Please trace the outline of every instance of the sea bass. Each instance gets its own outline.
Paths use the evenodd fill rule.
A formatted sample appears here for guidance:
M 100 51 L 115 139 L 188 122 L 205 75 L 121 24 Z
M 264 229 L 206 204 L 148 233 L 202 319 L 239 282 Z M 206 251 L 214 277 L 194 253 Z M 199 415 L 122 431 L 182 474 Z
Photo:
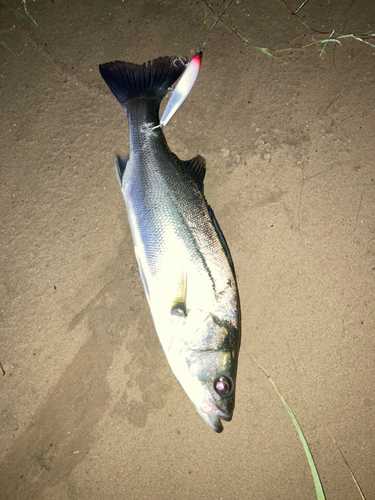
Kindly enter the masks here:
M 185 68 L 179 57 L 162 57 L 141 65 L 117 61 L 100 65 L 99 69 L 103 78 L 124 109 L 129 122 L 130 152 L 126 158 L 116 157 L 116 172 L 125 201 L 139 270 L 157 334 L 172 370 L 203 419 L 217 432 L 224 430 L 221 420 L 230 421 L 233 415 L 238 357 L 240 342 L 240 304 L 233 262 L 225 239 L 213 212 L 203 195 L 203 182 L 206 170 L 204 157 L 198 156 L 188 161 L 183 161 L 170 151 L 159 123 L 159 107 L 169 88 L 179 77 Z

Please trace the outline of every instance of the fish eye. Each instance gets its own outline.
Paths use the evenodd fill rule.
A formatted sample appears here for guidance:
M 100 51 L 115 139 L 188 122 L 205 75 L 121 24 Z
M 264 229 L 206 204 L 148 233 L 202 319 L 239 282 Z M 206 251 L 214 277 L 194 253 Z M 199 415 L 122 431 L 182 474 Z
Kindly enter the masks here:
M 228 395 L 231 391 L 232 387 L 232 383 L 230 379 L 228 377 L 224 376 L 220 376 L 214 383 L 214 388 L 216 392 L 220 395 Z

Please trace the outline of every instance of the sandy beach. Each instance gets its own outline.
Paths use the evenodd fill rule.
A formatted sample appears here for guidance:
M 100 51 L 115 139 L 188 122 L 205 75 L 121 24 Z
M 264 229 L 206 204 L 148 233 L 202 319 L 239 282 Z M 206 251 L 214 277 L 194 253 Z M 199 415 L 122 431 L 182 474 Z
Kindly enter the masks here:
M 138 271 L 125 206 L 114 170 L 115 155 L 128 153 L 128 126 L 125 114 L 99 75 L 98 65 L 115 59 L 141 63 L 161 56 L 179 54 L 192 59 L 197 44 L 202 44 L 215 17 L 200 0 L 27 1 L 29 12 L 39 27 L 24 17 L 21 24 L 12 9 L 26 16 L 21 2 L 8 0 L 0 5 L 0 111 L 1 305 L 0 361 L 6 375 L 0 376 L 0 500 L 193 500 L 315 500 L 316 494 L 309 464 L 293 423 L 272 383 L 259 365 L 268 373 L 296 416 L 315 461 L 327 500 L 361 500 L 353 475 L 367 500 L 375 500 L 375 347 L 374 324 L 375 286 L 375 105 L 375 48 L 351 37 L 328 43 L 321 58 L 322 45 L 311 45 L 314 41 L 341 34 L 359 34 L 375 29 L 374 1 L 308 2 L 297 15 L 317 32 L 307 29 L 276 0 L 234 1 L 223 20 L 250 42 L 245 42 L 219 21 L 205 47 L 200 74 L 191 94 L 164 131 L 170 148 L 184 161 L 200 154 L 208 161 L 204 190 L 229 244 L 236 269 L 242 309 L 242 336 L 234 416 L 218 435 L 201 419 L 171 372 L 156 335 Z M 211 5 L 218 15 L 225 5 L 219 0 Z M 259 47 L 269 49 L 274 57 L 267 56 Z

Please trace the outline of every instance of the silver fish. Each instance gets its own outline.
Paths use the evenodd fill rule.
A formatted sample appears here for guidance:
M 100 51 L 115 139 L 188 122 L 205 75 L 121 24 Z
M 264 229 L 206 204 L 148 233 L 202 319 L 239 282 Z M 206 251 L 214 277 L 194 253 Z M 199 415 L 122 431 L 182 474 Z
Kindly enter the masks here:
M 116 159 L 116 172 L 125 201 L 139 270 L 157 334 L 172 370 L 203 419 L 217 432 L 224 430 L 221 420 L 230 421 L 233 415 L 238 356 L 240 343 L 240 304 L 233 262 L 223 234 L 211 208 L 207 203 L 203 193 L 203 182 L 205 174 L 205 161 L 200 155 L 188 161 L 181 161 L 169 148 L 159 123 L 159 105 L 170 87 L 186 68 L 179 57 L 162 57 L 142 65 L 117 61 L 100 65 L 99 69 L 103 78 L 124 109 L 129 122 L 130 144 L 129 156 Z

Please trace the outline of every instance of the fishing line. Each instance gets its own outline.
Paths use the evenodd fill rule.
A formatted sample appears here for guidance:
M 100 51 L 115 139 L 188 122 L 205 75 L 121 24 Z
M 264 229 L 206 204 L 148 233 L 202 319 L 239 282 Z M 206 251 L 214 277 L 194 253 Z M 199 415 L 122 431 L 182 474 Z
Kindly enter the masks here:
M 233 2 L 233 0 L 231 0 L 220 16 L 217 18 L 209 30 L 209 32 L 206 40 L 203 44 L 200 49 L 200 52 L 204 52 L 203 51 L 210 37 L 212 31 L 216 25 L 222 18 L 229 8 Z M 206 3 L 205 1 L 204 3 Z
M 203 54 L 203 51 L 207 43 L 214 28 L 227 11 L 233 2 L 233 0 L 231 0 L 225 8 L 221 15 L 217 18 L 209 30 L 208 36 L 202 46 L 197 46 L 195 54 L 191 61 L 188 64 L 180 57 L 173 62 L 174 65 L 178 59 L 182 64 L 186 64 L 186 68 L 176 87 L 172 91 L 172 95 L 168 102 L 163 114 L 158 125 L 155 126 L 150 129 L 151 131 L 166 126 L 176 112 L 186 99 L 192 88 L 198 76 Z

